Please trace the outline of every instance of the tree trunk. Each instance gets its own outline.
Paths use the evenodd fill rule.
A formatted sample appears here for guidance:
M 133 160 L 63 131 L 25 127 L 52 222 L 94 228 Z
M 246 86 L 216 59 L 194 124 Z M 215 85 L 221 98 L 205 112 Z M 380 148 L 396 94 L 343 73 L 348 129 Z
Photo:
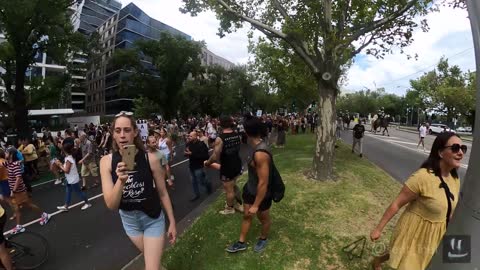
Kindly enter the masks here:
M 336 128 L 336 103 L 335 96 L 336 90 L 325 87 L 320 81 L 318 84 L 319 98 L 318 107 L 317 105 L 318 120 L 316 132 L 316 145 L 313 166 L 312 177 L 317 180 L 334 180 L 333 168 L 335 153 L 335 142 L 336 138 L 335 134 Z
M 25 89 L 25 76 L 26 68 L 23 68 L 17 61 L 17 68 L 15 76 L 15 89 L 14 94 L 15 92 L 14 98 L 15 114 L 14 118 L 15 122 L 15 126 L 18 131 L 18 136 L 21 137 L 29 136 L 31 133 L 28 126 L 28 112 L 26 96 Z
M 448 250 L 443 250 L 443 243 L 440 244 L 429 266 L 428 270 L 448 270 L 453 269 L 458 270 L 477 269 L 480 264 L 480 256 L 478 256 L 480 249 L 480 233 L 479 229 L 480 211 L 480 199 L 478 195 L 480 191 L 480 183 L 477 178 L 480 174 L 480 147 L 479 149 L 480 130 L 476 129 L 473 135 L 474 139 L 470 156 L 469 164 L 465 179 L 463 178 L 460 198 L 455 198 L 458 202 L 452 219 L 443 240 L 444 241 L 450 238 L 454 238 L 453 245 L 449 244 L 453 242 L 447 242 L 447 246 Z M 477 0 L 468 0 L 467 3 L 472 29 L 475 47 L 477 78 L 477 83 L 476 107 L 480 109 L 480 26 L 480 5 Z M 470 259 L 467 263 L 448 263 L 455 260 L 455 255 L 461 255 L 457 258 L 463 258 L 462 254 L 467 254 Z M 470 250 L 466 245 L 465 241 L 459 242 L 459 235 L 470 237 Z M 480 114 L 477 108 L 476 122 L 477 128 L 480 124 Z

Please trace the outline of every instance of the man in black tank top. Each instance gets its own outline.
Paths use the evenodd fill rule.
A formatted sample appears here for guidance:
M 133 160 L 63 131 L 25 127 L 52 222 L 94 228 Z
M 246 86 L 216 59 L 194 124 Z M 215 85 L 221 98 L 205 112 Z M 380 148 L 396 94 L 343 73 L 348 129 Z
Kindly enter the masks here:
M 239 154 L 241 143 L 241 136 L 233 130 L 233 120 L 230 116 L 225 116 L 220 119 L 220 124 L 223 131 L 221 135 L 215 139 L 215 144 L 214 151 L 209 160 L 205 161 L 205 166 L 210 166 L 214 161 L 219 161 L 220 165 L 220 178 L 223 184 L 226 195 L 226 200 L 227 202 L 224 210 L 220 211 L 220 213 L 225 215 L 230 214 L 234 214 L 236 210 L 243 213 L 243 210 L 240 190 L 236 184 L 236 180 L 242 173 L 242 161 Z M 236 200 L 238 204 L 234 204 Z

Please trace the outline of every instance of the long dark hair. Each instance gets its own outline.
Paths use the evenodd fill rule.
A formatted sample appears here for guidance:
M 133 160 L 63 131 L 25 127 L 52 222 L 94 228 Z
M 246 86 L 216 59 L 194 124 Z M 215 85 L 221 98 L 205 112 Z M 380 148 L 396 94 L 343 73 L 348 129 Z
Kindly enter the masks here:
M 455 136 L 459 138 L 459 136 L 454 133 L 450 132 L 445 132 L 439 134 L 436 138 L 432 146 L 430 154 L 428 158 L 424 162 L 420 167 L 425 169 L 433 171 L 436 176 L 440 177 L 441 175 L 440 163 L 441 159 L 439 152 L 444 149 L 448 141 L 451 137 Z M 454 178 L 458 178 L 458 174 L 457 169 L 453 168 L 450 173 Z

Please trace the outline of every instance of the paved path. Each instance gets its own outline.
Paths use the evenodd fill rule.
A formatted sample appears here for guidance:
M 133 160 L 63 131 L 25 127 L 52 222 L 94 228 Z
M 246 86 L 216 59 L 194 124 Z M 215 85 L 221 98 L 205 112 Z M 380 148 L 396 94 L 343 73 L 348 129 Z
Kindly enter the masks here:
M 435 137 L 434 135 L 428 135 L 425 139 L 425 144 L 426 152 L 421 147 L 417 150 L 418 139 L 418 135 L 408 132 L 392 129 L 390 131 L 390 137 L 381 135 L 381 133 L 374 134 L 367 131 L 371 128 L 366 125 L 366 135 L 363 142 L 363 147 L 364 157 L 368 159 L 384 170 L 397 180 L 403 182 L 416 170 L 419 168 L 423 161 L 427 158 Z M 467 153 L 462 161 L 462 167 L 458 170 L 461 180 L 464 178 L 468 164 L 470 152 Z M 351 130 L 342 132 L 342 138 L 346 143 L 351 144 L 353 135 Z M 471 142 L 464 142 L 469 148 L 471 150 Z

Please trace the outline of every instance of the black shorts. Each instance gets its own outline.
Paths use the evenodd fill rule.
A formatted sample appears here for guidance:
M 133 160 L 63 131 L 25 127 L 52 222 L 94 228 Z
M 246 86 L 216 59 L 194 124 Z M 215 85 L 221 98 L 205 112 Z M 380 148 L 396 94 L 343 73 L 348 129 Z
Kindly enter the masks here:
M 243 202 L 244 204 L 253 205 L 255 201 L 256 197 L 256 196 L 252 194 L 248 191 L 247 184 L 245 184 L 243 188 L 243 192 L 242 196 Z M 259 212 L 265 211 L 270 209 L 272 204 L 272 199 L 269 197 L 265 197 L 261 203 L 259 207 Z
M 226 173 L 220 173 L 220 180 L 223 182 L 228 182 L 236 180 L 241 174 L 241 172 L 237 172 L 239 173 L 232 173 L 234 174 Z M 226 174 L 228 175 L 225 175 Z
M 0 226 L 1 230 L 0 241 L 0 245 L 4 243 L 5 242 L 5 238 L 3 232 L 4 232 L 4 228 L 7 220 L 7 213 L 5 212 L 1 218 L 0 216 Z

